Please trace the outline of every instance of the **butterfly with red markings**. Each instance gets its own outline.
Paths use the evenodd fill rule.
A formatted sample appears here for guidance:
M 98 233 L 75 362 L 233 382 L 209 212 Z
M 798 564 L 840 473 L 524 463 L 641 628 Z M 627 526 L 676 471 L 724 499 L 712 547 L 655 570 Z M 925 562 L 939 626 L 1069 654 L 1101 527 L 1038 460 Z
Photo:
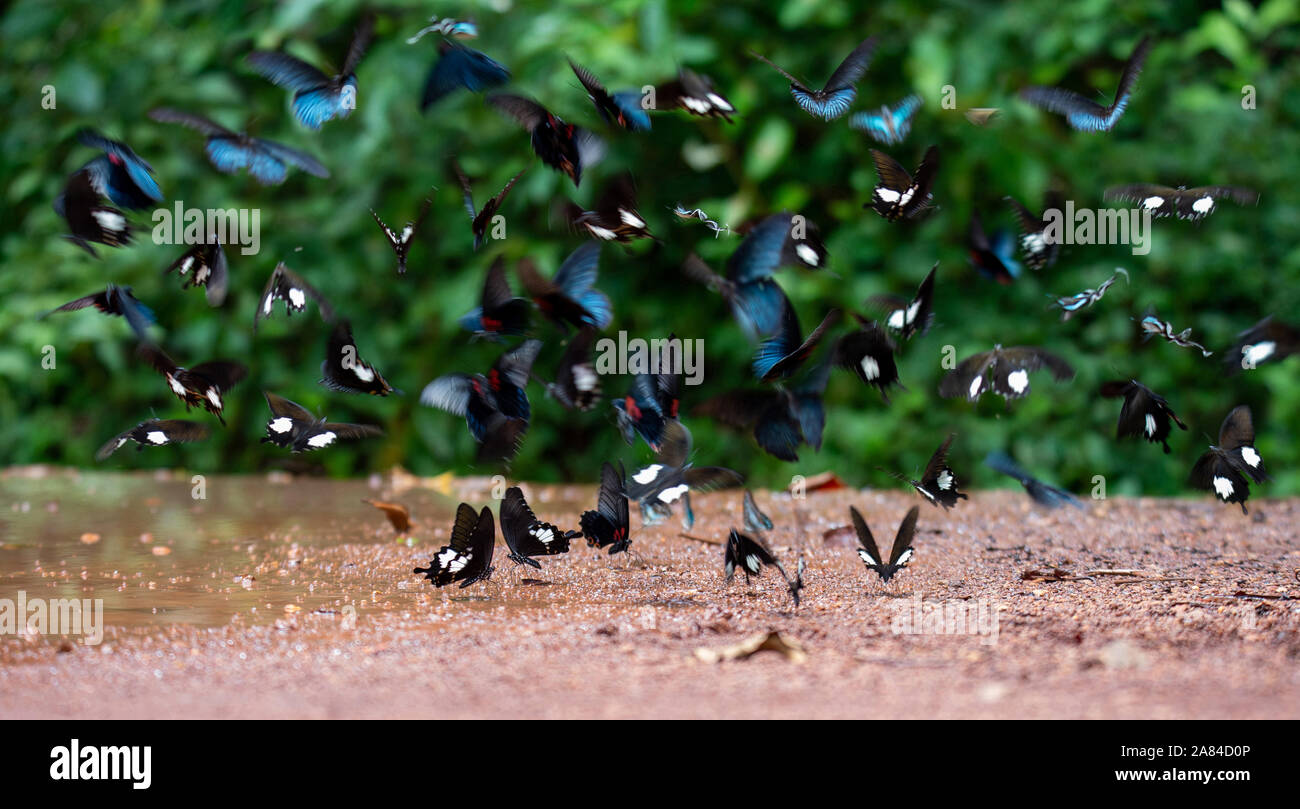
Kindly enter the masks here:
M 462 327 L 472 332 L 474 338 L 484 337 L 491 340 L 499 340 L 502 336 L 525 334 L 528 328 L 531 305 L 527 299 L 515 297 L 511 291 L 505 272 L 505 259 L 499 256 L 488 269 L 480 299 L 480 305 L 461 317 L 458 321 Z
M 509 94 L 488 95 L 487 102 L 514 120 L 530 133 L 533 150 L 545 164 L 569 177 L 577 187 L 584 171 L 599 163 L 604 156 L 606 147 L 604 141 L 590 131 L 567 123 L 531 99 Z
M 264 394 L 272 416 L 266 427 L 266 436 L 261 439 L 261 443 L 271 443 L 281 448 L 289 449 L 294 453 L 317 450 L 331 446 L 341 439 L 357 439 L 382 436 L 384 431 L 377 426 L 330 422 L 323 417 L 317 418 L 300 405 L 266 390 Z
M 601 482 L 596 509 L 583 512 L 580 518 L 580 527 L 589 547 L 607 548 L 610 555 L 627 551 L 631 545 L 630 530 L 630 509 L 625 487 L 625 474 L 621 462 L 617 470 L 608 462 L 603 462 L 601 470 Z
M 374 209 L 369 209 L 374 221 L 379 225 L 395 254 L 397 259 L 397 271 L 399 275 L 405 274 L 407 267 L 407 259 L 412 243 L 417 231 L 429 212 L 433 200 L 426 198 L 423 203 L 415 219 L 404 224 L 400 232 L 393 230 L 383 221 Z
M 855 507 L 849 506 L 850 515 L 860 546 L 857 552 L 867 569 L 876 572 L 883 582 L 887 583 L 900 571 L 910 563 L 914 556 L 913 544 L 917 520 L 919 515 L 919 506 L 913 506 L 906 515 L 898 530 L 887 562 L 883 557 L 866 522 Z
M 688 429 L 678 420 L 666 425 L 657 460 L 633 473 L 626 484 L 627 498 L 639 502 L 644 525 L 655 524 L 670 514 L 673 503 L 681 502 L 683 507 L 683 524 L 688 530 L 694 523 L 694 515 L 690 502 L 690 491 L 705 492 L 742 485 L 744 476 L 733 470 L 723 467 L 696 467 L 691 464 L 692 437 Z
M 591 71 L 575 63 L 570 58 L 569 63 L 574 73 L 583 86 L 601 118 L 607 123 L 634 132 L 651 130 L 650 118 L 643 104 L 643 94 L 637 90 L 629 90 L 610 93 Z
M 458 508 L 449 543 L 441 548 L 425 568 L 415 567 L 413 573 L 422 574 L 438 588 L 460 581 L 461 590 L 479 581 L 489 580 L 495 569 L 491 565 L 496 539 L 495 522 L 491 510 L 486 505 L 477 514 L 471 505 L 461 502 Z
M 516 267 L 516 273 L 530 296 L 544 315 L 565 332 L 569 324 L 579 329 L 588 326 L 603 330 L 612 321 L 613 313 L 611 301 L 605 294 L 593 287 L 598 275 L 600 244 L 589 243 L 581 246 L 568 256 L 557 271 L 553 279 L 544 279 L 529 259 L 523 259 Z
M 1212 445 L 1196 462 L 1190 474 L 1190 482 L 1194 487 L 1213 491 L 1222 502 L 1240 504 L 1243 514 L 1248 513 L 1245 503 L 1249 496 L 1249 479 L 1258 484 L 1270 479 L 1254 446 L 1255 435 L 1250 407 L 1241 405 L 1234 408 L 1225 418 L 1219 433 L 1218 445 Z
M 518 565 L 523 564 L 540 570 L 541 566 L 533 557 L 562 554 L 570 550 L 569 544 L 572 539 L 583 537 L 581 531 L 564 531 L 552 524 L 538 520 L 526 501 L 521 489 L 516 485 L 507 489 L 501 502 L 500 513 L 502 532 L 510 552 L 509 559 Z
M 516 452 L 529 423 L 531 412 L 525 388 L 529 379 L 532 366 L 542 345 L 539 340 L 530 340 L 502 354 L 486 375 L 457 373 L 442 376 L 430 382 L 421 393 L 420 403 L 465 418 L 471 434 L 479 445 L 479 460 L 484 461 L 508 461 Z
M 142 343 L 139 349 L 141 357 L 164 376 L 170 389 L 186 406 L 187 410 L 194 406 L 201 407 L 215 415 L 224 424 L 223 411 L 224 407 L 223 394 L 232 388 L 247 375 L 247 368 L 236 362 L 218 360 L 202 363 L 191 368 L 180 367 L 161 349 L 151 343 Z

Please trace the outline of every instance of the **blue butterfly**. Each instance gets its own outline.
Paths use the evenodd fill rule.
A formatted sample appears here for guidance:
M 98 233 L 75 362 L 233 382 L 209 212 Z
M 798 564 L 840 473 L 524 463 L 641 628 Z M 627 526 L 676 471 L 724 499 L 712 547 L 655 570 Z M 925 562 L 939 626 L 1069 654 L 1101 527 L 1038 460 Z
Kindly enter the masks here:
M 621 127 L 630 131 L 647 131 L 651 129 L 651 122 L 648 113 L 642 106 L 642 94 L 637 90 L 622 91 L 610 94 L 592 72 L 570 60 L 571 68 L 583 86 L 602 119 L 607 123 Z
M 797 314 L 788 299 L 783 294 L 783 304 L 779 329 L 759 345 L 752 363 L 752 369 L 755 377 L 762 381 L 767 382 L 791 376 L 807 359 L 820 343 L 825 334 L 840 318 L 839 310 L 831 310 L 807 338 L 803 338 Z
M 973 211 L 969 231 L 969 255 L 971 263 L 984 277 L 1007 286 L 1020 277 L 1021 265 L 1014 260 L 1015 241 L 1009 231 L 1003 229 L 996 232 L 991 241 L 982 226 L 981 220 L 977 212 Z
M 373 33 L 373 17 L 367 16 L 360 24 L 354 35 L 342 68 L 337 75 L 330 77 L 315 67 L 297 58 L 281 52 L 256 51 L 246 56 L 246 61 L 261 75 L 278 86 L 294 91 L 293 104 L 294 114 L 304 126 L 317 131 L 326 122 L 335 118 L 346 118 L 355 107 L 357 86 L 355 69 L 366 49 Z
M 841 63 L 821 90 L 810 89 L 793 76 L 766 58 L 756 53 L 752 55 L 774 68 L 789 80 L 791 92 L 798 105 L 811 115 L 827 120 L 834 120 L 847 112 L 856 97 L 856 83 L 866 71 L 876 44 L 875 38 L 871 37 L 860 43 Z
M 922 104 L 921 96 L 912 93 L 892 107 L 884 106 L 877 111 L 857 113 L 850 117 L 849 122 L 850 127 L 867 132 L 874 139 L 879 142 L 892 145 L 901 144 L 910 131 L 913 119 Z
M 1020 91 L 1020 96 L 1034 106 L 1065 116 L 1069 125 L 1076 130 L 1089 132 L 1108 131 L 1113 128 L 1127 107 L 1133 88 L 1150 49 L 1150 36 L 1143 38 L 1135 48 L 1124 67 L 1113 103 L 1105 107 L 1075 92 L 1055 87 L 1029 87 Z
M 85 171 L 92 187 L 96 193 L 107 198 L 115 205 L 134 210 L 143 210 L 162 200 L 162 193 L 152 174 L 152 166 L 141 158 L 125 143 L 111 140 L 91 129 L 80 129 L 77 134 L 78 141 L 83 145 L 103 151 L 103 155 L 95 158 L 83 166 L 81 171 Z
M 287 166 L 293 165 L 321 178 L 329 177 L 329 170 L 309 155 L 274 142 L 231 131 L 204 117 L 167 108 L 158 108 L 150 111 L 149 116 L 156 121 L 180 124 L 207 136 L 206 151 L 213 166 L 223 173 L 233 174 L 244 168 L 263 185 L 283 183 L 287 176 Z
M 439 43 L 440 57 L 428 74 L 421 97 L 421 107 L 422 111 L 456 90 L 463 88 L 473 92 L 480 92 L 504 84 L 510 77 L 510 72 L 503 66 L 480 52 L 445 39 Z
M 552 280 L 544 279 L 530 262 L 522 262 L 516 269 L 521 281 L 544 315 L 563 327 L 566 322 L 580 328 L 588 325 L 602 330 L 613 320 L 612 304 L 606 295 L 592 287 L 597 278 L 600 244 L 590 242 L 578 248 L 564 261 Z

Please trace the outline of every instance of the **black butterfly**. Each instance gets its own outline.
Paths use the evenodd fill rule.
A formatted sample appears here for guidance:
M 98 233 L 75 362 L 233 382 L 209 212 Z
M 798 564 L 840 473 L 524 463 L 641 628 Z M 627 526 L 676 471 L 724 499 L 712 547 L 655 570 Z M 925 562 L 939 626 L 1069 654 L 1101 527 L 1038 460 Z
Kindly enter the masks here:
M 487 101 L 529 131 L 533 150 L 545 164 L 565 174 L 578 186 L 583 171 L 599 163 L 605 152 L 605 143 L 592 132 L 565 122 L 534 101 L 517 95 L 498 94 L 488 96 Z
M 1030 346 L 1004 348 L 997 344 L 993 350 L 974 355 L 964 360 L 940 380 L 939 393 L 942 398 L 964 397 L 974 402 L 985 392 L 990 389 L 1009 401 L 1027 395 L 1029 391 L 1029 373 L 1046 367 L 1057 381 L 1065 381 L 1073 378 L 1075 372 L 1071 365 L 1063 359 L 1041 348 Z M 986 381 L 986 372 L 991 379 Z
M 610 555 L 627 551 L 631 543 L 630 534 L 630 510 L 624 482 L 625 475 L 621 462 L 617 471 L 609 462 L 603 462 L 601 472 L 601 482 L 596 510 L 584 511 L 580 518 L 580 527 L 589 547 L 603 548 L 608 547 Z
M 661 449 L 661 442 L 667 425 L 678 419 L 680 404 L 681 376 L 678 370 L 682 367 L 681 343 L 671 334 L 658 348 L 659 356 L 651 359 L 651 371 L 634 374 L 630 391 L 625 398 L 613 400 L 612 405 L 616 411 L 617 425 L 626 443 L 630 446 L 634 443 L 636 433 L 640 435 L 657 454 Z M 651 350 L 656 350 L 654 346 L 655 341 L 651 341 Z
M 1020 248 L 1029 267 L 1036 271 L 1052 266 L 1058 258 L 1060 245 L 1048 235 L 1049 222 L 1047 218 L 1049 212 L 1056 211 L 1063 217 L 1064 200 L 1059 192 L 1049 191 L 1046 197 L 1044 214 L 1040 217 L 1010 196 L 1004 198 L 1016 212 L 1021 227 Z
M 693 72 L 685 68 L 681 68 L 677 79 L 660 85 L 655 88 L 655 109 L 682 109 L 693 115 L 703 117 L 720 117 L 730 123 L 732 114 L 736 113 L 734 106 L 724 97 L 716 91 L 710 78 Z
M 96 453 L 96 460 L 103 461 L 129 441 L 135 441 L 139 445 L 136 450 L 142 450 L 146 446 L 161 446 L 173 443 L 203 440 L 210 433 L 206 426 L 197 422 L 182 420 L 169 420 L 149 419 L 118 435 L 104 444 Z
M 745 488 L 742 502 L 743 522 L 744 529 L 751 533 L 762 533 L 773 529 L 773 524 L 769 517 L 759 509 L 750 490 Z
M 1020 482 L 1032 500 L 1043 506 L 1053 509 L 1067 504 L 1079 509 L 1083 509 L 1083 504 L 1075 496 L 1064 490 L 1042 482 L 1030 476 L 1007 454 L 999 451 L 989 452 L 984 463 L 991 468 Z
M 1233 374 L 1242 369 L 1252 369 L 1265 362 L 1279 361 L 1295 353 L 1300 351 L 1300 329 L 1280 321 L 1275 320 L 1270 316 L 1260 321 L 1249 329 L 1240 333 L 1234 346 L 1224 355 L 1228 374 Z
M 360 358 L 353 336 L 350 324 L 347 320 L 340 320 L 332 330 L 327 345 L 327 354 L 321 365 L 322 378 L 319 383 L 332 391 L 348 393 L 359 393 L 386 396 L 395 390 L 374 367 Z
M 894 357 L 896 345 L 885 329 L 876 323 L 854 314 L 861 327 L 840 337 L 835 344 L 832 361 L 836 366 L 853 371 L 864 383 L 877 387 L 885 403 L 889 403 L 888 390 L 893 384 L 902 387 Z
M 107 315 L 123 316 L 141 340 L 148 340 L 147 327 L 155 321 L 152 311 L 139 302 L 133 295 L 130 287 L 122 287 L 109 283 L 104 291 L 85 296 L 66 303 L 40 316 L 43 318 L 55 312 L 80 310 L 92 306 Z
M 632 131 L 648 131 L 652 128 L 650 118 L 642 103 L 642 93 L 636 90 L 631 90 L 609 93 L 593 73 L 569 59 L 571 68 L 583 86 L 602 119 L 607 123 Z
M 1251 189 L 1237 186 L 1208 186 L 1189 189 L 1183 186 L 1176 188 L 1150 184 L 1131 184 L 1107 189 L 1105 193 L 1105 199 L 1119 199 L 1139 203 L 1142 210 L 1150 212 L 1155 219 L 1175 215 L 1180 219 L 1199 220 L 1214 212 L 1216 199 L 1230 199 L 1242 205 L 1258 204 L 1259 194 Z
M 968 233 L 968 254 L 970 262 L 982 276 L 1003 285 L 1009 285 L 1021 275 L 1021 267 L 1013 258 L 1014 248 L 1009 232 L 1001 229 L 996 232 L 991 241 L 983 227 L 981 218 L 976 210 L 972 212 Z
M 1100 395 L 1109 398 L 1124 398 L 1117 425 L 1117 438 L 1128 436 L 1140 436 L 1151 443 L 1161 443 L 1166 454 L 1171 452 L 1167 440 L 1171 432 L 1171 420 L 1184 430 L 1188 429 L 1169 406 L 1165 399 L 1134 379 L 1126 382 L 1121 380 L 1105 382 L 1100 388 Z
M 438 43 L 439 58 L 431 68 L 422 91 L 421 110 L 425 111 L 431 106 L 454 91 L 463 88 L 473 93 L 481 92 L 506 83 L 510 77 L 510 72 L 503 66 L 482 53 L 452 41 L 444 39 Z
M 553 524 L 539 521 L 528 505 L 519 486 L 514 486 L 507 489 L 501 504 L 500 514 L 502 531 L 510 551 L 509 559 L 518 564 L 524 564 L 539 569 L 542 565 L 531 557 L 568 553 L 570 540 L 582 536 L 581 531 L 562 531 Z
M 210 234 L 205 242 L 194 245 L 164 270 L 164 274 L 174 271 L 184 278 L 183 289 L 187 289 L 192 286 L 205 288 L 205 297 L 210 306 L 220 306 L 226 297 L 228 285 L 228 266 L 223 247 L 217 236 Z
M 1103 106 L 1075 92 L 1055 87 L 1029 87 L 1021 90 L 1020 95 L 1024 100 L 1039 108 L 1065 116 L 1068 123 L 1075 130 L 1093 132 L 1111 130 L 1128 106 L 1131 93 L 1151 46 L 1151 41 L 1148 35 L 1138 43 L 1124 67 L 1112 105 Z
M 876 44 L 875 38 L 871 37 L 861 42 L 843 61 L 820 90 L 810 89 L 793 76 L 766 58 L 756 53 L 752 55 L 774 68 L 790 81 L 790 90 L 797 104 L 809 114 L 827 120 L 834 120 L 847 112 L 856 97 L 856 83 L 866 71 Z
M 91 243 L 97 243 L 120 248 L 132 241 L 132 229 L 124 214 L 116 208 L 101 204 L 101 196 L 93 188 L 91 177 L 86 169 L 73 174 L 69 179 L 62 194 L 55 201 L 53 207 L 57 214 L 65 219 L 72 232 L 64 237 L 88 252 L 93 257 L 99 257 Z
M 880 182 L 873 189 L 872 200 L 862 206 L 872 208 L 881 216 L 892 222 L 915 217 L 931 208 L 932 189 L 939 162 L 938 146 L 929 146 L 914 178 L 898 163 L 882 152 L 872 149 L 871 153 Z
M 884 309 L 886 316 L 884 323 L 885 327 L 897 333 L 906 340 L 918 334 L 923 336 L 929 329 L 934 319 L 933 304 L 934 283 L 938 264 L 937 261 L 919 287 L 915 296 L 910 302 L 900 296 L 890 295 L 877 295 L 869 299 L 869 303 Z
M 914 555 L 913 543 L 916 525 L 919 514 L 919 506 L 912 506 L 900 526 L 892 547 L 889 562 L 885 562 L 871 533 L 864 519 L 855 507 L 849 506 L 851 518 L 861 547 L 856 551 L 866 567 L 876 572 L 883 582 L 887 583 L 901 570 L 909 564 Z
M 692 448 L 692 438 L 688 429 L 679 421 L 672 421 L 665 429 L 658 460 L 633 473 L 626 485 L 627 498 L 639 502 L 644 524 L 651 525 L 667 516 L 675 502 L 683 502 L 683 525 L 688 529 L 695 523 L 689 497 L 691 491 L 706 492 L 740 485 L 745 478 L 739 472 L 723 467 L 693 467 L 689 460 Z
M 384 432 L 377 426 L 329 422 L 323 417 L 317 418 L 300 405 L 270 392 L 264 392 L 272 417 L 268 422 L 266 428 L 267 435 L 261 439 L 261 443 L 270 443 L 296 453 L 329 447 L 341 439 L 357 439 L 382 436 Z
M 1128 272 L 1122 268 L 1117 268 L 1114 274 L 1095 289 L 1088 289 L 1071 296 L 1057 298 L 1054 304 L 1062 310 L 1062 321 L 1067 321 L 1078 311 L 1099 301 L 1104 295 L 1107 290 L 1117 279 L 1121 273 L 1128 281 Z
M 788 388 L 780 386 L 758 390 L 734 390 L 713 397 L 696 408 L 696 412 L 738 429 L 751 429 L 757 443 L 764 451 L 781 460 L 793 462 L 798 460 L 797 448 L 805 443 L 819 452 L 825 425 L 823 398 L 831 364 L 824 360 L 805 375 L 798 385 Z
M 1211 490 L 1225 503 L 1239 503 L 1244 515 L 1247 511 L 1245 503 L 1249 496 L 1249 483 L 1247 476 L 1257 484 L 1270 479 L 1264 468 L 1261 457 L 1253 446 L 1255 437 L 1250 408 L 1240 404 L 1228 414 L 1221 427 L 1217 446 L 1213 445 L 1197 460 L 1191 472 L 1190 483 L 1197 488 Z
M 286 316 L 305 311 L 308 299 L 316 300 L 323 320 L 331 323 L 334 319 L 333 309 L 322 295 L 281 261 L 274 269 L 262 294 L 254 319 L 254 331 L 256 333 L 260 319 L 271 316 L 275 301 L 280 300 L 285 302 Z
M 595 208 L 589 211 L 573 204 L 569 204 L 569 218 L 573 227 L 583 229 L 592 237 L 600 241 L 630 242 L 635 239 L 655 238 L 650 232 L 647 224 L 637 210 L 637 199 L 635 186 L 629 174 L 622 174 L 608 185 L 597 202 Z
M 455 373 L 442 376 L 430 382 L 420 394 L 421 403 L 465 418 L 471 434 L 480 445 L 479 458 L 483 461 L 507 460 L 515 454 L 529 423 L 531 412 L 525 389 L 530 376 L 531 368 L 542 345 L 539 340 L 528 340 L 519 346 L 504 353 L 497 359 L 487 375 Z
M 530 307 L 529 300 L 513 296 L 505 274 L 504 258 L 498 257 L 488 269 L 480 300 L 480 305 L 461 317 L 459 322 L 462 327 L 472 332 L 474 336 L 497 340 L 502 336 L 523 334 L 527 331 Z
M 307 154 L 275 142 L 253 137 L 245 133 L 236 133 L 203 116 L 165 108 L 150 110 L 149 116 L 156 121 L 183 125 L 207 136 L 206 151 L 212 165 L 220 172 L 230 174 L 246 169 L 260 184 L 267 185 L 283 183 L 287 177 L 287 166 L 292 165 L 320 178 L 328 178 L 331 174 L 319 161 Z
M 336 76 L 330 77 L 316 67 L 283 52 L 257 51 L 249 54 L 245 59 L 257 72 L 277 86 L 293 91 L 293 111 L 298 120 L 307 127 L 316 131 L 326 122 L 335 118 L 347 118 L 356 106 L 357 81 L 355 70 L 369 44 L 373 31 L 373 17 L 366 15 L 354 33 L 342 67 Z
M 439 588 L 459 581 L 461 590 L 477 582 L 489 579 L 494 571 L 491 562 L 494 551 L 496 534 L 494 518 L 490 509 L 485 506 L 478 514 L 469 504 L 461 502 L 459 506 L 448 546 L 442 547 L 429 563 L 427 568 L 414 568 L 414 574 L 423 574 Z
M 186 405 L 187 411 L 194 406 L 202 407 L 216 416 L 224 424 L 222 395 L 233 387 L 247 375 L 247 368 L 239 363 L 221 360 L 205 362 L 188 369 L 177 365 L 158 347 L 149 343 L 142 343 L 139 349 L 140 354 L 153 368 L 164 376 L 172 392 Z
M 764 565 L 776 568 L 786 582 L 795 606 L 799 606 L 800 602 L 799 592 L 803 587 L 801 569 L 798 581 L 792 581 L 779 561 L 760 539 L 739 532 L 732 528 L 724 548 L 724 572 L 727 583 L 732 580 L 737 569 L 744 573 L 747 584 L 752 576 L 761 576 Z
M 567 330 L 566 322 L 578 329 L 588 325 L 602 330 L 612 321 L 613 313 L 609 297 L 592 287 L 597 278 L 600 244 L 588 243 L 579 247 L 565 259 L 553 279 L 548 280 L 541 276 L 530 260 L 525 259 L 517 265 L 516 270 L 522 284 L 544 315 L 563 330 Z
M 523 169 L 511 178 L 497 195 L 488 200 L 476 214 L 471 185 L 458 163 L 453 158 L 452 165 L 463 191 L 465 207 L 470 216 L 475 250 L 480 247 L 485 239 L 488 227 L 496 216 L 498 209 L 526 169 Z
M 949 509 L 955 506 L 960 499 L 968 499 L 967 495 L 959 491 L 956 477 L 947 462 L 947 454 L 956 434 L 950 434 L 931 457 L 919 481 L 888 470 L 883 470 L 895 478 L 911 485 L 933 505 Z
M 147 210 L 164 197 L 152 175 L 153 167 L 132 150 L 127 144 L 109 139 L 97 131 L 83 128 L 77 132 L 77 139 L 83 145 L 100 150 L 105 153 L 84 164 L 78 173 L 84 172 L 95 193 L 108 199 L 114 205 L 133 210 Z M 56 210 L 60 207 L 56 201 Z
M 772 335 L 759 344 L 753 360 L 752 367 L 754 376 L 764 382 L 787 378 L 795 373 L 815 350 L 829 329 L 838 322 L 842 312 L 837 309 L 830 310 L 820 323 L 807 337 L 803 339 L 798 317 L 787 297 L 779 327 Z M 844 344 L 842 339 L 837 345 L 836 362 L 840 361 L 840 347 Z
M 432 200 L 426 198 L 419 211 L 414 221 L 408 221 L 403 227 L 400 233 L 396 232 L 385 223 L 373 209 L 370 210 L 373 218 L 383 231 L 397 257 L 397 274 L 405 274 L 407 267 L 407 258 L 414 236 L 431 208 Z
M 568 344 L 561 358 L 554 382 L 544 383 L 548 394 L 552 396 L 566 408 L 587 411 L 594 407 L 601 394 L 600 382 L 592 360 L 592 345 L 596 332 L 592 327 L 586 327 L 578 331 Z

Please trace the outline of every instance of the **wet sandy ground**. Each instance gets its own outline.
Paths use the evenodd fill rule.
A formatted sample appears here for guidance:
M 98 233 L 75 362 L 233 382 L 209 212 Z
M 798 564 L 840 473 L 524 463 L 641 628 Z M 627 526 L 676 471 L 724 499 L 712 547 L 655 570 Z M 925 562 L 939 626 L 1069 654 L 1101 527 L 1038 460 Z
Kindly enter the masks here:
M 678 517 L 646 529 L 633 509 L 633 556 L 608 557 L 587 548 L 544 560 L 542 572 L 514 573 L 499 539 L 493 583 L 439 591 L 412 573 L 445 541 L 455 503 L 489 503 L 489 481 L 389 479 L 347 482 L 256 478 L 208 478 L 206 501 L 194 501 L 189 477 L 10 470 L 0 480 L 0 598 L 103 598 L 107 628 L 100 646 L 60 637 L 0 635 L 0 717 L 392 718 L 513 717 L 884 718 L 888 717 L 1295 718 L 1300 714 L 1300 547 L 1295 536 L 1300 501 L 1252 501 L 1250 517 L 1210 500 L 1107 500 L 1082 511 L 1039 511 L 1018 490 L 978 493 L 949 513 L 922 503 L 914 563 L 887 586 L 864 570 L 845 531 L 848 504 L 857 505 L 884 546 L 917 496 L 900 491 L 817 491 L 796 502 L 783 493 L 758 492 L 758 502 L 777 524 L 770 542 L 792 575 L 800 552 L 808 564 L 802 607 L 796 610 L 774 570 L 751 582 L 722 580 L 721 547 L 681 537 Z M 595 494 L 587 487 L 524 488 L 538 517 L 572 528 Z M 739 491 L 696 496 L 694 537 L 720 540 L 741 521 Z M 768 651 L 715 663 L 719 651 L 775 630 L 803 653 Z M 362 497 L 400 500 L 418 522 L 406 543 Z M 965 627 L 924 620 L 935 608 L 970 619 Z

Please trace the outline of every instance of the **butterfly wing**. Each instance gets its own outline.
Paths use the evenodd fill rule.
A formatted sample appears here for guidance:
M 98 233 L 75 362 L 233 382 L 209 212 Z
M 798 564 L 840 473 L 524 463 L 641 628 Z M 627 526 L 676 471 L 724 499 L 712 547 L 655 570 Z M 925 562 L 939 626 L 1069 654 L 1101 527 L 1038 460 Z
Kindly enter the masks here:
M 475 93 L 504 84 L 510 78 L 510 72 L 503 66 L 482 53 L 445 39 L 440 45 L 440 56 L 428 75 L 421 95 L 421 110 L 424 111 L 454 91 L 462 88 Z
M 750 490 L 745 488 L 743 499 L 743 518 L 745 530 L 756 533 L 772 530 L 773 524 L 769 517 L 759 509 Z

